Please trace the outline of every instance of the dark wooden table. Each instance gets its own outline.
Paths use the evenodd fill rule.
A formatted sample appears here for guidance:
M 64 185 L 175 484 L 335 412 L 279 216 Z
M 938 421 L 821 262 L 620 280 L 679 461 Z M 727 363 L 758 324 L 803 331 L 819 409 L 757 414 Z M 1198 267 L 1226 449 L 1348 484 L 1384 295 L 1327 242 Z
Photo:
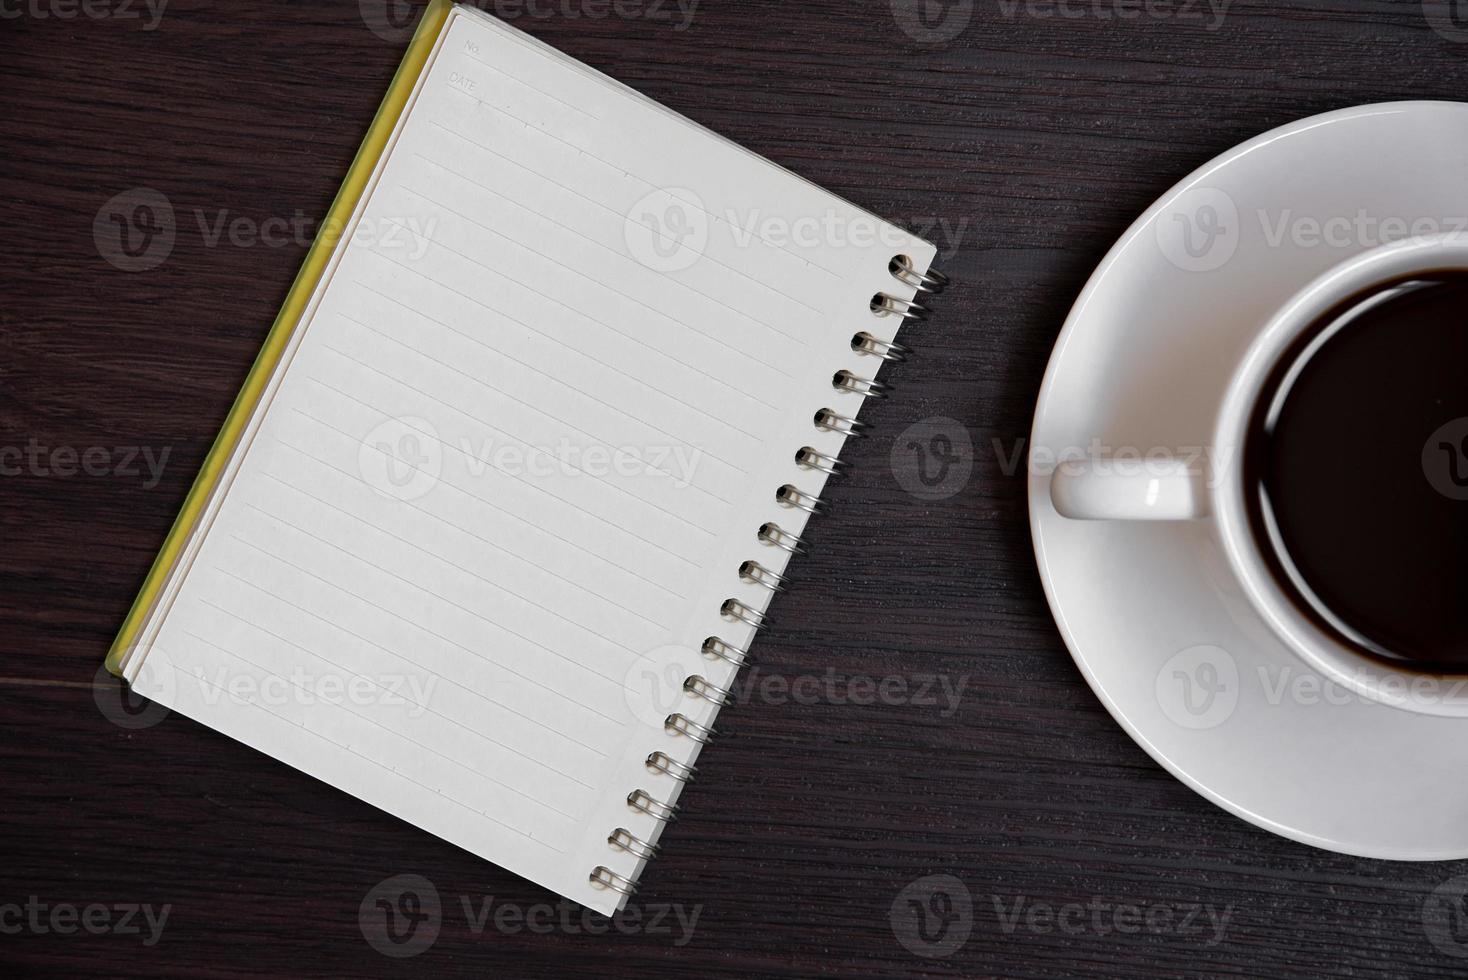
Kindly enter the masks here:
M 702 0 L 689 23 L 671 1 L 525 0 L 494 7 L 519 26 L 818 183 L 930 237 L 955 283 L 919 336 L 920 356 L 891 375 L 901 391 L 871 413 L 877 436 L 849 449 L 858 473 L 832 489 L 835 506 L 758 641 L 754 694 L 733 711 L 637 899 L 642 915 L 596 936 L 544 891 L 183 718 L 132 714 L 98 665 L 265 333 L 398 60 L 407 6 L 398 0 L 233 2 L 114 0 L 5 0 L 0 5 L 5 295 L 0 307 L 0 732 L 0 972 L 39 975 L 387 975 L 410 969 L 469 976 L 1011 975 L 1462 976 L 1468 950 L 1430 893 L 1468 865 L 1386 863 L 1323 853 L 1262 832 L 1210 805 L 1155 765 L 1103 711 L 1067 655 L 1044 601 L 1029 543 L 1023 475 L 1005 464 L 1025 438 L 1044 365 L 1067 308 L 1103 252 L 1150 200 L 1195 166 L 1250 135 L 1306 115 L 1367 101 L 1462 97 L 1468 86 L 1468 22 L 1410 1 L 1196 4 L 1191 0 L 1011 0 L 858 3 Z M 430 880 L 442 914 L 436 941 L 410 960 L 383 956 L 365 939 L 357 912 L 379 883 L 399 874 Z M 143 187 L 164 194 L 175 217 L 175 240 L 161 263 L 132 272 L 100 254 L 94 230 L 114 196 Z M 910 423 L 956 419 L 973 444 L 971 473 L 938 494 L 913 494 L 897 437 Z M 957 703 L 851 704 L 850 679 L 931 676 L 968 684 Z M 837 682 L 813 704 L 794 703 L 773 683 L 835 669 Z M 945 892 L 951 914 L 916 933 L 906 900 L 932 901 Z

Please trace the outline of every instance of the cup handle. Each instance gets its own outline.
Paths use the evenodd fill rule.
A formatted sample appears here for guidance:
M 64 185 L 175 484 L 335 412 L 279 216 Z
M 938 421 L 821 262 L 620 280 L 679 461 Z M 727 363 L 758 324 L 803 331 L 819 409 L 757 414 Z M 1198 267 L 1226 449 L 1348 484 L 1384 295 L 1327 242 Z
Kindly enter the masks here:
M 1200 519 L 1208 516 L 1211 511 L 1207 477 L 1201 463 L 1172 457 L 1143 459 L 1099 459 L 1070 460 L 1059 465 L 1052 475 L 1050 483 L 1051 500 L 1057 512 L 1067 518 L 1083 520 L 1175 521 Z

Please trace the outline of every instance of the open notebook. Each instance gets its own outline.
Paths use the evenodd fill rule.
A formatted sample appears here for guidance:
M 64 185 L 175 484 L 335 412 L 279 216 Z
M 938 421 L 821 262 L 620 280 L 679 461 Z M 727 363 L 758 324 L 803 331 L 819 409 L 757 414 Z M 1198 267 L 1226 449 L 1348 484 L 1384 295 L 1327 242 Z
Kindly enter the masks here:
M 108 660 L 136 691 L 591 908 L 611 914 L 626 900 L 656 844 L 799 536 L 865 398 L 882 391 L 874 368 L 903 354 L 894 333 L 944 281 L 927 270 L 935 249 L 477 10 L 432 3 L 334 208 Z

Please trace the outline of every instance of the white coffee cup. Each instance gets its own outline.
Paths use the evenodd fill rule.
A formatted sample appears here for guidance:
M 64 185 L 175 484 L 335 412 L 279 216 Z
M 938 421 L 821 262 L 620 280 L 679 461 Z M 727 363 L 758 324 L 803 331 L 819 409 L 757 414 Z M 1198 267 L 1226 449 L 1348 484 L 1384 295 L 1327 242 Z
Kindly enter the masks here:
M 1258 541 L 1247 511 L 1242 452 L 1251 417 L 1274 368 L 1302 332 L 1337 305 L 1373 287 L 1419 274 L 1468 269 L 1468 234 L 1454 233 L 1413 238 L 1373 248 L 1333 267 L 1296 294 L 1267 323 L 1235 369 L 1228 384 L 1206 457 L 1150 458 L 1146 460 L 1089 459 L 1062 463 L 1054 472 L 1049 489 L 1056 512 L 1072 519 L 1127 521 L 1207 520 L 1213 523 L 1229 561 L 1252 605 L 1285 643 L 1325 677 L 1370 700 L 1432 715 L 1468 717 L 1468 680 L 1399 668 L 1361 653 L 1315 623 L 1282 590 L 1271 571 L 1264 550 L 1270 545 Z

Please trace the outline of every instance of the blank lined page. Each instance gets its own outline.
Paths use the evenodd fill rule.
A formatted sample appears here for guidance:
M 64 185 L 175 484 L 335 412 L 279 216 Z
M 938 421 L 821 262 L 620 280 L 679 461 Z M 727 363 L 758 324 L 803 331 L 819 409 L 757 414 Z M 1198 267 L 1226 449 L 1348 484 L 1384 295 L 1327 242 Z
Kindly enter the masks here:
M 645 765 L 651 752 L 691 764 L 699 742 L 667 730 L 669 714 L 707 725 L 718 708 L 686 687 L 693 675 L 714 692 L 733 681 L 735 667 L 701 651 L 708 636 L 745 649 L 754 628 L 720 612 L 734 598 L 757 617 L 771 593 L 739 575 L 746 560 L 779 574 L 788 555 L 757 536 L 766 522 L 799 535 L 806 514 L 775 499 L 784 484 L 818 496 L 823 475 L 795 463 L 802 446 L 835 457 L 844 438 L 813 423 L 821 408 L 854 418 L 861 398 L 832 385 L 836 370 L 870 378 L 878 360 L 852 351 L 855 331 L 891 339 L 898 320 L 872 314 L 873 294 L 913 295 L 887 271 L 895 253 L 926 269 L 930 247 L 479 12 L 456 7 L 346 237 L 324 278 L 155 624 L 138 690 L 433 833 L 602 912 L 615 911 L 622 897 L 588 880 L 597 866 L 635 880 L 642 859 L 607 842 L 613 830 L 655 842 L 663 821 L 628 804 L 629 793 L 673 805 L 681 783 Z

